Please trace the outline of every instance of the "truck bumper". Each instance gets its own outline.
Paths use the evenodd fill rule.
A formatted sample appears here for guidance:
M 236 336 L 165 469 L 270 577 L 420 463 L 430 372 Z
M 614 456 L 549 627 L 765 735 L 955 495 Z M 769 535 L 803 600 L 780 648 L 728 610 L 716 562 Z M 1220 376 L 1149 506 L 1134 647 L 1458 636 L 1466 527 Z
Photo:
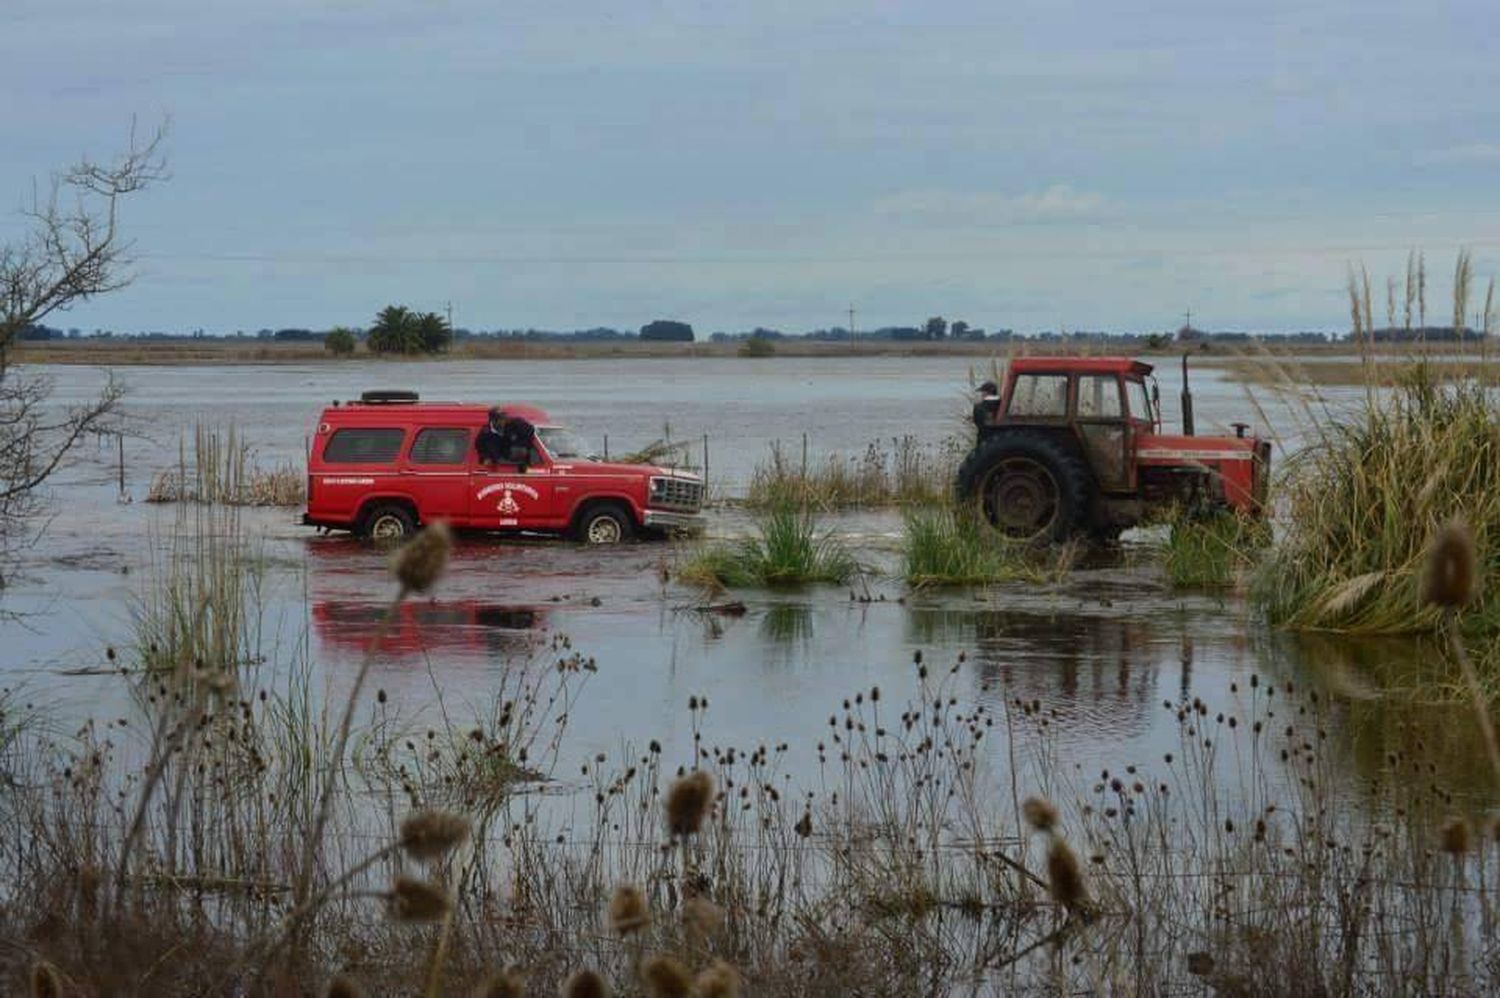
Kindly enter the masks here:
M 643 514 L 643 525 L 648 528 L 683 533 L 701 533 L 704 528 L 704 516 L 700 513 L 695 514 L 646 509 Z

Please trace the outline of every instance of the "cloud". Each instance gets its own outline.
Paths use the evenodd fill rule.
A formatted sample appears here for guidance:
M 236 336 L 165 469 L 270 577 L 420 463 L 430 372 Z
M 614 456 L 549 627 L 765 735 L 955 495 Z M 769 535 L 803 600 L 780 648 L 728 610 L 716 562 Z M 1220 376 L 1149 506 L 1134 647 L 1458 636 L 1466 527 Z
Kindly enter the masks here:
M 1103 195 L 1059 183 L 1037 190 L 1014 195 L 995 192 L 969 192 L 935 189 L 914 189 L 880 198 L 873 207 L 877 214 L 938 224 L 966 223 L 973 225 L 993 225 L 1092 220 L 1108 214 L 1113 206 Z

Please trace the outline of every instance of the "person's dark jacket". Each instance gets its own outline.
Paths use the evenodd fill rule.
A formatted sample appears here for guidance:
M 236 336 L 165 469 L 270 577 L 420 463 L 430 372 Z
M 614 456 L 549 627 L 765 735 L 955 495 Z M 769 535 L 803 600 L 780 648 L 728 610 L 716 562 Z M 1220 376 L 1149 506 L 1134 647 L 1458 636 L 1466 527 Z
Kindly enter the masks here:
M 504 434 L 491 423 L 487 423 L 480 431 L 476 439 L 476 448 L 480 462 L 487 464 L 505 463 L 506 459 Z

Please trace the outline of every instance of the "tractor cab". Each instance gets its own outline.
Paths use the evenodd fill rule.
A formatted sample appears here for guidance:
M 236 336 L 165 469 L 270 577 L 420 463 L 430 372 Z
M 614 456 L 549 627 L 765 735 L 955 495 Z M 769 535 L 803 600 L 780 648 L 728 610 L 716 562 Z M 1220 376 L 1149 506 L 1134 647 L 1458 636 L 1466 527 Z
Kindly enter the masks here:
M 1164 435 L 1152 365 L 1122 357 L 1031 357 L 1012 360 L 991 418 L 979 420 L 977 444 L 960 469 L 956 490 L 961 498 L 977 502 L 982 513 L 1003 535 L 1023 539 L 1061 539 L 1083 533 L 1107 538 L 1143 521 L 1154 509 L 1176 503 L 1193 508 L 1224 508 L 1259 516 L 1269 469 L 1269 442 L 1245 435 L 1246 424 L 1236 424 L 1237 437 L 1200 437 L 1193 434 L 1191 394 L 1184 388 L 1184 432 Z

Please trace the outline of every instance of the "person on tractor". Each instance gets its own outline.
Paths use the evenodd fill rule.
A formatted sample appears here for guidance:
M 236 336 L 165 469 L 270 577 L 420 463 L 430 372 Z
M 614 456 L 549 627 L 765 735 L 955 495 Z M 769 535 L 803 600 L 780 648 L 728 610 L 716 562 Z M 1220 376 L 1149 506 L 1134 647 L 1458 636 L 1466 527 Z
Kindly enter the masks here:
M 982 431 L 987 427 L 994 424 L 1000 401 L 999 390 L 994 381 L 984 381 L 976 390 L 978 397 L 972 412 L 972 420 L 977 430 Z

